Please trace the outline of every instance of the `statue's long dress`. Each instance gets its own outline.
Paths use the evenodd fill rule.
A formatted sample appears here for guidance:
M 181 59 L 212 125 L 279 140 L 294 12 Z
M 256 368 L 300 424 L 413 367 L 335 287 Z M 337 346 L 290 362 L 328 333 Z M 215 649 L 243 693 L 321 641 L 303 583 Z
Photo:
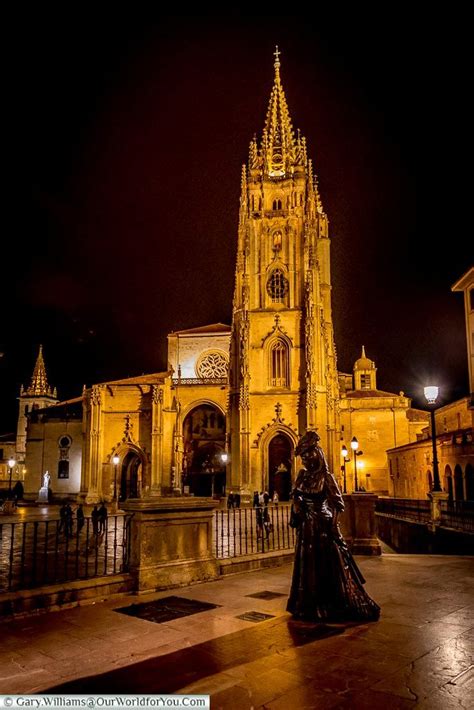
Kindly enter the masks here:
M 294 504 L 298 521 L 293 576 L 287 608 L 296 618 L 320 622 L 375 621 L 379 618 L 380 608 L 364 590 L 363 585 L 365 581 L 338 529 L 333 527 L 333 511 L 340 512 L 344 511 L 344 503 L 336 482 L 329 470 L 323 456 L 321 470 L 316 473 L 310 473 L 304 469 L 299 473 L 293 492 Z

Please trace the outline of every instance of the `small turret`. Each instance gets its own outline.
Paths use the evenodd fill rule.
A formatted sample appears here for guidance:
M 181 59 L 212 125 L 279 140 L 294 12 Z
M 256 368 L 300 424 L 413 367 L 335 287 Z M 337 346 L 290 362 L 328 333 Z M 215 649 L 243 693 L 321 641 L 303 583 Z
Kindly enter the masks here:
M 361 357 L 357 359 L 354 365 L 354 390 L 376 390 L 376 371 L 375 362 L 369 359 L 366 355 L 364 345 L 362 345 Z

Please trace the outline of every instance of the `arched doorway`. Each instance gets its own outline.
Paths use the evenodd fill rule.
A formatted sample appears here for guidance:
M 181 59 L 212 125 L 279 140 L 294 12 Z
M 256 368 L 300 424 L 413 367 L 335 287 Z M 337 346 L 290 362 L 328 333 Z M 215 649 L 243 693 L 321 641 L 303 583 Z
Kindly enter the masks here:
M 135 451 L 130 451 L 124 456 L 121 471 L 119 494 L 119 500 L 124 501 L 129 498 L 140 498 L 142 493 L 143 473 L 143 468 L 140 456 Z
M 445 470 L 445 489 L 448 493 L 448 497 L 451 502 L 453 501 L 453 486 L 452 471 L 449 465 L 446 465 Z
M 466 495 L 466 500 L 470 501 L 474 501 L 474 469 L 471 464 L 467 464 L 465 471 Z
M 455 500 L 460 501 L 464 500 L 463 480 L 461 467 L 457 464 L 454 471 L 454 486 Z
M 184 445 L 183 464 L 183 486 L 189 487 L 188 491 L 196 496 L 224 496 L 226 484 L 226 469 L 221 460 L 221 455 L 225 449 L 225 417 L 217 407 L 207 403 L 196 407 L 189 412 L 183 421 L 183 441 Z
M 268 473 L 269 488 L 268 492 L 272 498 L 276 491 L 280 501 L 289 501 L 291 490 L 291 463 L 293 451 L 293 445 L 289 438 L 283 433 L 279 433 L 271 439 L 269 444 L 268 455 L 269 468 Z

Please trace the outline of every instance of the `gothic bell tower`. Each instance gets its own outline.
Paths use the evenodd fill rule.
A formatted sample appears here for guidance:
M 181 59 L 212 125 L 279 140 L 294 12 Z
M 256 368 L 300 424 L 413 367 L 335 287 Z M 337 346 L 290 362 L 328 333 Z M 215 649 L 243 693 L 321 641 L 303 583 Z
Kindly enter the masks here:
M 24 388 L 21 384 L 19 402 L 19 411 L 17 427 L 16 448 L 16 454 L 18 461 L 24 461 L 26 453 L 26 447 L 28 414 L 37 409 L 42 409 L 58 403 L 56 388 L 51 387 L 48 383 L 47 375 L 42 350 L 42 345 L 40 345 L 38 354 L 33 373 L 29 387 Z
M 275 53 L 275 74 L 262 138 L 251 140 L 248 165 L 243 167 L 242 174 L 231 348 L 230 381 L 230 415 L 232 454 L 232 486 L 246 492 L 265 490 L 277 491 L 284 500 L 295 474 L 294 448 L 299 436 L 308 429 L 317 430 L 331 465 L 339 467 L 339 454 L 335 455 L 339 416 L 336 359 L 331 308 L 330 251 L 327 218 L 322 205 L 304 137 L 293 129 L 281 80 L 278 47 Z

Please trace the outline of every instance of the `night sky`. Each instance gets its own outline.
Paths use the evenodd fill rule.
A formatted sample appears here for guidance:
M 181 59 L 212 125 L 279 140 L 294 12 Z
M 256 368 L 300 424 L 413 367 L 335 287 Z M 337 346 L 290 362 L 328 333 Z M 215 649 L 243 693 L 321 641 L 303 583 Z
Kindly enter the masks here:
M 416 21 L 398 4 L 390 7 L 393 14 L 383 18 L 358 6 L 333 17 L 318 7 L 313 16 L 243 15 L 159 17 L 137 9 L 89 12 L 80 4 L 61 13 L 42 7 L 7 27 L 4 97 L 7 126 L 4 137 L 7 182 L 2 253 L 3 305 L 0 370 L 1 430 L 14 430 L 19 384 L 29 382 L 39 343 L 43 344 L 49 378 L 63 399 L 80 394 L 83 384 L 166 369 L 166 336 L 169 331 L 220 321 L 230 323 L 236 249 L 241 164 L 247 160 L 249 139 L 262 131 L 273 78 L 274 45 L 281 47 L 281 74 L 294 127 L 299 127 L 308 140 L 332 237 L 333 309 L 339 370 L 350 372 L 363 343 L 368 356 L 377 362 L 379 390 L 403 391 L 422 404 L 421 389 L 431 378 L 441 385 L 443 402 L 468 394 L 467 365 L 462 297 L 449 287 L 472 265 L 470 187 L 460 174 L 471 166 L 467 148 L 471 119 L 465 105 L 469 91 L 467 24 L 444 15 Z

